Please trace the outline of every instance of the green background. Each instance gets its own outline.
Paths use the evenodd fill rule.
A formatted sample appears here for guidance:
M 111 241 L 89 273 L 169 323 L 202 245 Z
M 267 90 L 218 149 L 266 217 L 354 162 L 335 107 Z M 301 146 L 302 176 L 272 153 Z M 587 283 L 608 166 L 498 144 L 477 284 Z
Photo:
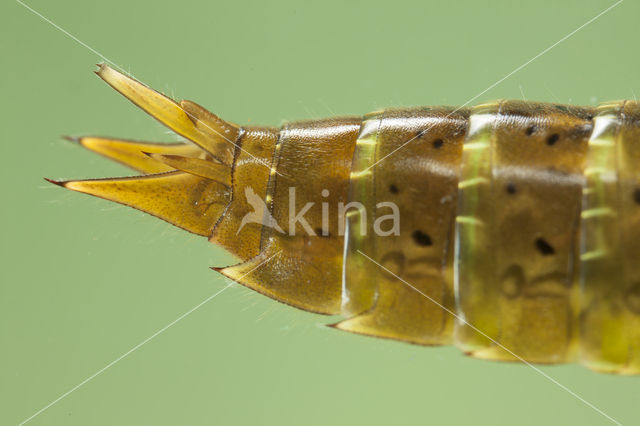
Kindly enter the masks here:
M 0 241 L 0 425 L 19 423 L 223 287 L 226 282 L 207 267 L 230 261 L 223 251 L 196 237 L 141 213 L 49 185 L 41 179 L 122 175 L 130 172 L 59 138 L 62 134 L 95 134 L 174 142 L 175 137 L 91 74 L 99 57 L 17 3 L 6 0 L 0 6 L 1 92 L 0 115 L 2 119 Z M 609 0 L 358 2 L 251 2 L 111 0 L 107 2 L 30 0 L 28 4 L 142 81 L 172 96 L 194 100 L 233 122 L 278 125 L 282 120 L 313 118 L 339 114 L 361 114 L 386 106 L 463 103 L 614 3 Z M 527 366 L 467 359 L 454 348 L 427 348 L 351 335 L 322 326 L 332 320 L 295 310 L 235 285 L 28 422 L 33 425 L 386 424 L 561 424 L 604 425 L 611 422 Z M 636 0 L 628 0 L 476 100 L 514 98 L 584 104 L 633 96 L 640 91 L 638 51 L 640 6 Z M 600 375 L 575 365 L 540 368 L 546 373 L 624 424 L 640 423 L 640 378 Z

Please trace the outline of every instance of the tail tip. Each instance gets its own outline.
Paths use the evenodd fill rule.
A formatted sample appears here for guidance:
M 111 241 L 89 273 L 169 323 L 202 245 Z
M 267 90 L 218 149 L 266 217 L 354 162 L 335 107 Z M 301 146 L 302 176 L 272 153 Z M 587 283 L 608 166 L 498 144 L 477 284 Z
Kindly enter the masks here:
M 67 135 L 62 135 L 61 137 L 66 140 L 72 142 L 79 144 L 81 144 L 82 137 L 78 137 Z
M 66 187 L 66 182 L 64 181 L 59 181 L 47 178 L 48 177 L 43 177 L 44 180 L 55 185 L 62 187 Z

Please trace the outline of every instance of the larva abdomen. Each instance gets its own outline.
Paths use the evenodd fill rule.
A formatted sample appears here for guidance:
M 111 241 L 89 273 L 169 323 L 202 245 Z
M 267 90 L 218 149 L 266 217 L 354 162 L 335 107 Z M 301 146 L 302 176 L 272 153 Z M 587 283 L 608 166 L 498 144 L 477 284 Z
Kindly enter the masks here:
M 580 362 L 594 370 L 627 374 L 640 374 L 640 268 L 636 264 L 640 249 L 640 105 L 635 102 L 611 102 L 595 108 L 512 101 L 503 101 L 462 109 L 441 107 L 382 110 L 369 115 L 290 123 L 280 128 L 236 127 L 189 101 L 175 102 L 104 65 L 98 75 L 137 105 L 192 143 L 171 146 L 100 138 L 79 138 L 81 145 L 146 173 L 141 177 L 58 182 L 62 186 L 135 207 L 220 244 L 242 261 L 237 265 L 215 269 L 240 283 L 280 301 L 313 312 L 344 315 L 344 320 L 332 326 L 347 331 L 429 345 L 455 344 L 466 353 L 480 358 L 547 363 Z

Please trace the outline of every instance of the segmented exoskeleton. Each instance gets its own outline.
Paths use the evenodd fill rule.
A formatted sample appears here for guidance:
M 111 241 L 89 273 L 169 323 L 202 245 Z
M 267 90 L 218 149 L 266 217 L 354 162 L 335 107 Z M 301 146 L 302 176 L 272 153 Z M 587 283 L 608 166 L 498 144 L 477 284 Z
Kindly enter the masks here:
M 240 259 L 239 264 L 215 270 L 248 287 L 284 303 L 313 312 L 343 315 L 346 319 L 331 326 L 342 330 L 428 345 L 455 344 L 466 353 L 479 358 L 547 363 L 579 362 L 594 370 L 627 374 L 640 374 L 640 221 L 640 103 L 628 101 L 606 103 L 594 108 L 503 100 L 462 109 L 435 107 L 384 110 L 363 116 L 289 123 L 281 127 L 242 127 L 224 121 L 190 101 L 175 102 L 103 64 L 97 75 L 141 108 L 190 142 L 161 144 L 92 137 L 77 138 L 82 146 L 144 172 L 142 177 L 53 182 L 67 188 L 125 204 L 151 214 L 218 244 Z

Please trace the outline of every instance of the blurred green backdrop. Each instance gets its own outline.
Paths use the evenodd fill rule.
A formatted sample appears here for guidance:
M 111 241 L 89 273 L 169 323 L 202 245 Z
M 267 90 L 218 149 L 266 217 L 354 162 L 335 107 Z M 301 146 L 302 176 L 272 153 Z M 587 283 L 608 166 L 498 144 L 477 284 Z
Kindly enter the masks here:
M 60 139 L 61 134 L 92 134 L 171 141 L 176 138 L 91 74 L 101 58 L 16 2 L 7 0 L 0 5 L 1 58 L 2 176 L 0 310 L 0 424 L 18 424 L 224 286 L 222 278 L 206 267 L 230 261 L 224 252 L 203 240 L 141 213 L 51 186 L 41 179 L 122 175 L 130 172 Z M 114 0 L 106 2 L 29 0 L 28 5 L 146 83 L 174 97 L 195 100 L 225 118 L 239 123 L 278 124 L 284 120 L 367 112 L 385 106 L 463 103 L 614 3 L 610 0 L 343 2 L 148 1 Z M 427 348 L 345 334 L 322 327 L 329 319 L 297 311 L 235 285 L 31 420 L 32 425 L 387 424 L 557 424 L 606 425 L 611 422 L 528 367 L 468 359 L 452 348 Z M 627 0 L 476 100 L 515 98 L 584 104 L 633 96 L 640 92 L 638 43 L 640 4 Z M 622 423 L 639 424 L 640 379 L 599 375 L 575 365 L 541 369 Z

